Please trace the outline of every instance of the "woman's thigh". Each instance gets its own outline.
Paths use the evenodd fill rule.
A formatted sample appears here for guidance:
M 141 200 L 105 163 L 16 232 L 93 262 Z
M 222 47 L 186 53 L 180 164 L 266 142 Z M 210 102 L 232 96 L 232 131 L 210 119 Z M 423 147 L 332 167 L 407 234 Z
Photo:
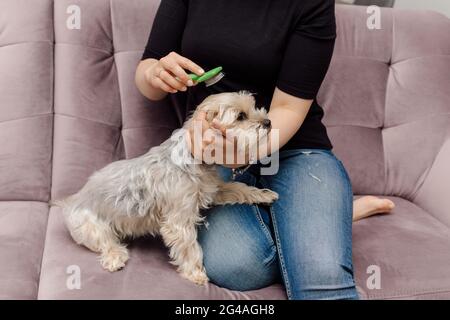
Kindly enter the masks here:
M 276 246 L 263 216 L 268 214 L 264 209 L 254 205 L 237 205 L 216 206 L 206 212 L 206 223 L 199 228 L 198 239 L 203 251 L 203 259 L 207 274 L 211 281 L 219 286 L 234 290 L 244 291 L 258 289 L 272 284 L 279 279 L 279 273 Z
M 356 293 L 353 280 L 352 263 L 352 193 L 350 181 L 341 162 L 331 152 L 324 150 L 302 150 L 285 151 L 280 153 L 280 165 L 279 172 L 275 175 L 261 177 L 261 183 L 266 187 L 278 192 L 280 197 L 271 207 L 271 214 L 279 256 L 282 274 L 288 295 L 291 299 L 327 299 L 356 298 Z

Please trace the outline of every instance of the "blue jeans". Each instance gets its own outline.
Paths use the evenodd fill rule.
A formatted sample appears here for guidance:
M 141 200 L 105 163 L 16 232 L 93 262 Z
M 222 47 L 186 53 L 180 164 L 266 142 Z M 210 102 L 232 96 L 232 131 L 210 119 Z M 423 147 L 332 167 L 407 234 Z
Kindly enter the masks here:
M 289 299 L 358 299 L 353 276 L 352 253 L 352 210 L 353 200 L 350 180 L 342 164 L 331 151 L 319 149 L 299 149 L 281 151 L 279 169 L 276 175 L 259 175 L 259 165 L 254 165 L 235 179 L 250 185 L 271 189 L 279 194 L 279 199 L 270 207 L 258 205 L 236 205 L 216 206 L 206 212 L 206 224 L 200 227 L 198 237 L 204 253 L 204 264 L 210 280 L 217 285 L 234 290 L 244 291 L 262 288 L 281 280 L 284 284 Z M 231 170 L 222 168 L 225 180 L 231 179 Z

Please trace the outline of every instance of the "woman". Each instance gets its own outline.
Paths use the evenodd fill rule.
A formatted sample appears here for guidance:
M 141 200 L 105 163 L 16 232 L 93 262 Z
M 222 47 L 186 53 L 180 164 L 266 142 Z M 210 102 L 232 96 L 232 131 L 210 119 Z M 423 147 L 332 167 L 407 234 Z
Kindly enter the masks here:
M 322 121 L 323 111 L 315 99 L 332 57 L 336 33 L 333 0 L 213 0 L 209 1 L 189 0 L 162 0 L 155 19 L 146 49 L 136 72 L 136 84 L 143 95 L 153 100 L 160 100 L 169 93 L 186 92 L 188 111 L 192 110 L 208 95 L 221 92 L 245 90 L 255 93 L 257 104 L 268 108 L 273 129 L 279 129 L 279 172 L 274 175 L 261 175 L 256 164 L 235 179 L 246 183 L 269 188 L 279 193 L 280 199 L 270 207 L 239 205 L 215 207 L 207 215 L 207 222 L 199 231 L 199 241 L 203 248 L 205 268 L 211 281 L 226 288 L 244 291 L 265 287 L 282 278 L 289 299 L 357 299 L 352 267 L 352 211 L 355 220 L 378 212 L 388 211 L 394 206 L 391 201 L 366 196 L 354 202 L 350 182 L 342 163 L 331 152 L 332 146 Z M 199 75 L 217 66 L 223 66 L 227 77 L 209 88 L 192 83 L 185 70 Z M 203 146 L 210 142 L 202 141 Z

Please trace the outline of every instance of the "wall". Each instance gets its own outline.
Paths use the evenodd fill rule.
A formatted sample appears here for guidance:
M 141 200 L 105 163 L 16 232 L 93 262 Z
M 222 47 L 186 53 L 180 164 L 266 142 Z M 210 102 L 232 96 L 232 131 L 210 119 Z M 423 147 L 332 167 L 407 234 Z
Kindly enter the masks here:
M 450 0 L 396 0 L 394 6 L 395 8 L 410 9 L 428 9 L 437 11 L 441 12 L 445 14 L 450 18 Z
M 395 0 L 394 8 L 409 9 L 426 9 L 438 11 L 445 14 L 450 18 L 450 0 Z M 375 4 L 380 2 L 380 0 L 356 0 L 357 3 L 358 4 L 365 4 L 363 5 L 371 4 Z M 355 0 L 336 0 L 337 3 L 354 4 Z

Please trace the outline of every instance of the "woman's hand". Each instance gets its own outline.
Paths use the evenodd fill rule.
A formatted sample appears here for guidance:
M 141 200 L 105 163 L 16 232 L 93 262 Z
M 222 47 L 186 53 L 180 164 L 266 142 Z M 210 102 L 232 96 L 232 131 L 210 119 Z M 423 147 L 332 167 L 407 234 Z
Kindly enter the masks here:
M 190 78 L 185 69 L 190 71 L 198 75 L 202 75 L 204 71 L 200 66 L 175 52 L 172 52 L 159 60 L 153 59 L 147 59 L 140 62 L 136 71 L 135 80 L 137 87 L 143 95 L 152 100 L 160 100 L 165 97 L 169 93 L 175 93 L 179 91 L 186 91 L 188 87 L 196 84 Z
M 168 93 L 175 93 L 178 91 L 186 91 L 188 86 L 193 86 L 194 83 L 185 71 L 185 69 L 189 70 L 194 73 L 199 75 L 204 73 L 202 68 L 190 60 L 172 51 L 171 53 L 157 61 L 156 63 L 146 70 L 145 77 L 148 83 L 154 87 L 162 90 Z
M 191 123 L 192 124 L 188 131 L 191 155 L 197 160 L 208 163 L 216 163 L 231 168 L 236 168 L 244 165 L 247 163 L 237 163 L 237 145 L 235 139 L 226 138 L 226 128 L 216 121 L 212 121 L 211 125 L 206 121 L 206 112 L 198 112 Z M 220 154 L 215 152 L 221 150 Z M 230 163 L 226 160 L 231 160 Z

